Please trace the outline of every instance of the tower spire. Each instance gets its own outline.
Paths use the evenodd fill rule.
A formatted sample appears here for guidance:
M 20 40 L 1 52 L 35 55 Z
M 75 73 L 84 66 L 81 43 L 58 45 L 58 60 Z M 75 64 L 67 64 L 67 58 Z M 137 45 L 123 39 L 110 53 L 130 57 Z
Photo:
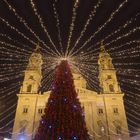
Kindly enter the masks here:
M 29 59 L 29 62 L 26 70 L 25 71 L 25 75 L 23 83 L 23 87 L 21 89 L 21 93 L 38 93 L 40 85 L 41 85 L 42 73 L 42 56 L 40 51 L 40 47 L 39 44 L 37 44 L 35 50 L 34 48 L 34 52 L 31 55 Z
M 103 41 L 102 39 L 100 47 L 100 51 L 105 53 L 106 52 L 105 47 Z
M 35 49 L 34 50 L 35 53 L 41 53 L 40 49 L 40 45 L 39 42 L 38 42 Z
M 99 76 L 100 86 L 102 90 L 102 93 L 119 93 L 121 92 L 117 79 L 116 75 L 116 71 L 112 62 L 112 59 L 108 52 L 105 50 L 105 46 L 103 44 L 103 40 L 101 43 L 99 57 L 98 61 L 99 67 Z

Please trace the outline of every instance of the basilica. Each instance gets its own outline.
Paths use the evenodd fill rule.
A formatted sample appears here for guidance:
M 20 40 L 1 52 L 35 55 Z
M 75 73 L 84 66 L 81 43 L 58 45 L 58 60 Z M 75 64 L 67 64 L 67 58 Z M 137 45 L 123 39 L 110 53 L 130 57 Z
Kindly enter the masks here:
M 127 122 L 126 117 L 123 100 L 124 92 L 123 94 L 121 90 L 116 76 L 116 71 L 113 65 L 111 56 L 109 54 L 105 49 L 103 44 L 101 44 L 101 47 L 98 60 L 99 70 L 99 76 L 98 76 L 100 84 L 101 89 L 100 93 L 93 91 L 87 89 L 86 85 L 86 81 L 78 71 L 73 70 L 73 77 L 76 90 L 83 109 L 84 109 L 86 123 L 88 130 L 90 136 L 92 140 L 130 140 Z M 44 109 L 50 95 L 50 91 L 42 93 L 38 93 L 38 90 L 41 85 L 42 73 L 41 68 L 42 70 L 42 63 L 43 63 L 41 54 L 36 49 L 32 54 L 29 60 L 29 63 L 25 72 L 24 80 L 21 88 L 19 93 L 17 94 L 18 98 L 18 102 L 16 110 L 16 114 L 14 124 L 12 136 L 12 140 L 33 140 L 37 128 L 39 124 L 39 120 L 44 112 Z

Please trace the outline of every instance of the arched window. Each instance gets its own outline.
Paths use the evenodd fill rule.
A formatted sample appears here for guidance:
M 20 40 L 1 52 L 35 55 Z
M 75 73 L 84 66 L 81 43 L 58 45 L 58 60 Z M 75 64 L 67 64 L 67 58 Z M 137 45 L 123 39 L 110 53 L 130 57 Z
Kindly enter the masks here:
M 116 132 L 118 135 L 122 134 L 121 130 L 121 126 L 117 125 L 119 126 L 116 126 Z
M 85 120 L 85 108 L 83 104 L 82 106 L 82 115 Z
M 102 136 L 100 137 L 105 136 L 106 132 L 105 133 L 105 128 L 102 124 L 100 127 L 99 125 L 99 135 Z
M 105 133 L 105 127 L 103 126 L 101 126 L 100 129 L 102 135 L 106 134 Z
M 98 108 L 98 114 L 100 115 L 104 113 L 103 110 L 103 108 Z
M 38 110 L 38 113 L 41 114 L 45 111 L 44 110 L 41 106 Z
M 109 58 L 108 62 L 108 66 L 110 69 L 111 65 L 111 60 Z
M 118 114 L 119 112 L 117 107 L 115 107 L 114 106 L 113 111 L 114 114 Z
M 97 122 L 99 130 L 99 134 L 100 136 L 104 136 L 106 133 L 105 127 L 101 121 L 99 121 Z
M 103 69 L 105 68 L 105 64 L 104 60 L 101 60 L 100 62 L 102 70 Z
M 23 107 L 23 113 L 28 113 L 28 107 Z
M 114 122 L 115 130 L 117 135 L 121 135 L 122 133 L 121 122 L 119 120 L 115 120 Z
M 107 79 L 112 79 L 111 75 L 107 75 Z
M 111 83 L 109 86 L 109 88 L 110 92 L 114 92 L 114 87 Z
M 24 127 L 20 129 L 18 136 L 18 140 L 26 140 L 27 139 L 25 133 L 25 129 L 27 128 Z
M 29 78 L 29 79 L 33 80 L 33 76 L 31 74 Z
M 23 127 L 22 125 L 22 128 L 20 130 L 20 134 L 24 134 L 25 132 L 25 126 Z
M 28 85 L 27 88 L 27 92 L 31 92 L 32 88 L 32 85 Z

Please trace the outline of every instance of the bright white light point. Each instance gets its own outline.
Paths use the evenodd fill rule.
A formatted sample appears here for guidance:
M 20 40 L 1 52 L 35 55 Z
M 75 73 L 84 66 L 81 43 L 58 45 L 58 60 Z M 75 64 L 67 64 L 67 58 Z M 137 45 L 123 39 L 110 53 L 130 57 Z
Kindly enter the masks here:
M 67 61 L 65 60 L 69 61 L 69 58 L 67 57 L 60 57 L 59 59 L 58 57 L 57 63 L 60 64 L 62 60 L 63 61 Z
M 76 0 L 76 3 L 80 2 L 78 1 L 80 0 Z
M 9 140 L 11 139 L 5 138 L 3 139 L 5 140 Z
M 104 127 L 101 127 L 101 131 L 104 131 Z
M 66 57 L 62 57 L 61 60 L 68 60 L 68 58 Z

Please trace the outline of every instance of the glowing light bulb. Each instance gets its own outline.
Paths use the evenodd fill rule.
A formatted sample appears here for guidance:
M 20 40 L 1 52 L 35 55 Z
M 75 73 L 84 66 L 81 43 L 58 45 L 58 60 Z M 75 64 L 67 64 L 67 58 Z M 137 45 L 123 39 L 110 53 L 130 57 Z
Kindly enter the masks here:
M 104 132 L 104 127 L 101 127 L 101 131 Z
M 26 137 L 22 136 L 18 139 L 21 140 L 25 140 L 25 138 Z
M 67 60 L 67 57 L 62 57 L 61 60 Z
M 72 107 L 77 108 L 77 106 L 75 105 Z
M 50 126 L 49 124 L 49 128 L 52 128 L 51 124 Z
M 79 0 L 76 0 L 76 3 L 79 3 Z

